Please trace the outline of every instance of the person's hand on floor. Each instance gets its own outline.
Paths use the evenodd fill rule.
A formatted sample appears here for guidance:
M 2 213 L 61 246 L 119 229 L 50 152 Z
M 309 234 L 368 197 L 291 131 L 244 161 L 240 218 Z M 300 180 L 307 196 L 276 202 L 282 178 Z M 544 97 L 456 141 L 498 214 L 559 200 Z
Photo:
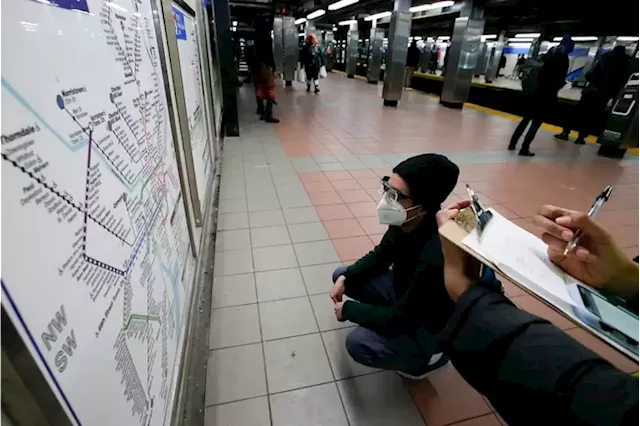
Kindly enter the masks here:
M 538 214 L 534 218 L 534 223 L 545 231 L 541 238 L 548 246 L 548 253 L 550 260 L 571 275 L 584 283 L 594 287 L 602 288 L 625 298 L 638 297 L 638 265 L 626 256 L 620 249 L 608 232 L 584 213 L 566 209 L 551 205 L 544 205 L 539 208 Z M 564 255 L 565 247 L 574 237 L 577 230 L 582 230 L 582 235 L 575 249 Z
M 344 275 L 340 275 L 336 281 L 330 293 L 330 296 L 334 303 L 338 303 L 342 301 L 342 298 L 345 291 L 345 281 L 346 279 Z
M 456 303 L 460 297 L 478 278 L 480 266 L 478 261 L 470 255 L 445 238 L 440 237 L 444 259 L 444 277 L 446 289 L 449 296 Z M 461 210 L 469 206 L 470 200 L 462 200 L 440 211 L 436 215 L 436 220 L 439 228 L 447 222 L 455 218 Z

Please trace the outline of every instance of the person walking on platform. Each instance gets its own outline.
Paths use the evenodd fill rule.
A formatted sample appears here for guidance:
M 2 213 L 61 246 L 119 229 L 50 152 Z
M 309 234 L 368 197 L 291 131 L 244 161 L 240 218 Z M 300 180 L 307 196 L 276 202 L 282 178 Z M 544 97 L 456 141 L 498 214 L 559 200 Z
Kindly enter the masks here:
M 377 209 L 379 223 L 389 226 L 380 243 L 371 251 L 352 265 L 338 267 L 333 274 L 334 285 L 330 294 L 338 321 L 349 320 L 359 325 L 346 337 L 346 348 L 351 357 L 357 362 L 371 367 L 397 371 L 401 376 L 415 380 L 423 378 L 426 374 L 447 364 L 448 360 L 439 350 L 433 331 L 442 327 L 444 323 L 438 323 L 439 318 L 446 321 L 446 315 L 440 315 L 452 308 L 452 303 L 446 294 L 443 281 L 442 254 L 435 218 L 435 214 L 456 185 L 459 173 L 458 167 L 445 157 L 437 154 L 422 154 L 408 159 L 398 164 L 391 175 L 381 179 L 381 199 Z M 355 300 L 343 300 L 344 294 Z
M 514 78 L 519 78 L 521 70 L 525 62 L 525 58 L 523 54 L 519 54 L 521 55 L 518 55 L 517 61 L 513 71 L 512 76 Z
M 531 72 L 528 78 L 535 79 L 535 83 L 528 83 L 526 87 L 532 87 L 525 97 L 525 114 L 513 133 L 508 149 L 511 151 L 516 149 L 519 140 L 530 122 L 531 124 L 518 155 L 531 157 L 535 155 L 530 149 L 530 145 L 542 123 L 544 113 L 552 108 L 556 104 L 558 91 L 564 86 L 569 64 L 568 54 L 574 50 L 574 43 L 569 35 L 565 35 L 558 46 L 551 49 L 541 57 L 541 68 L 535 72 Z M 525 86 L 525 80 L 523 80 L 523 90 Z
M 273 117 L 273 106 L 275 102 L 275 89 L 276 85 L 275 81 L 274 64 L 272 55 L 265 50 L 257 51 L 253 59 L 251 68 L 255 89 L 257 103 L 258 105 L 257 112 L 260 116 L 260 119 L 268 123 L 279 123 L 279 119 Z
M 594 68 L 585 75 L 588 85 L 583 89 L 578 108 L 578 129 L 579 135 L 574 144 L 580 145 L 585 144 L 585 139 L 589 134 L 589 130 L 602 125 L 607 104 L 612 98 L 616 97 L 624 85 L 629 75 L 629 68 L 630 56 L 626 54 L 625 47 L 618 45 L 610 52 L 603 55 Z M 555 135 L 555 138 L 566 141 L 569 137 L 570 127 L 565 124 L 562 133 Z
M 324 63 L 323 57 L 314 34 L 309 34 L 303 47 L 300 54 L 300 63 L 305 69 L 307 88 L 307 92 L 309 92 L 313 81 L 314 87 L 314 93 L 319 93 L 319 75 L 320 69 Z
M 417 45 L 417 41 L 413 40 L 407 52 L 406 66 L 405 70 L 404 87 L 410 87 L 411 85 L 413 75 L 419 65 L 420 59 L 420 51 Z

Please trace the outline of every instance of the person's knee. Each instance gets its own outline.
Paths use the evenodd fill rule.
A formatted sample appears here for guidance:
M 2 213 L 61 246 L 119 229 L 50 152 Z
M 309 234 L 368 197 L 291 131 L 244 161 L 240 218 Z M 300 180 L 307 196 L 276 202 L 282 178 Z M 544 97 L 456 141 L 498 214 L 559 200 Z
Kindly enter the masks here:
M 347 266 L 341 266 L 337 268 L 336 268 L 333 273 L 332 276 L 332 282 L 336 282 L 339 276 L 343 275 L 347 268 Z
M 347 336 L 345 343 L 347 351 L 353 360 L 361 364 L 368 365 L 373 365 L 375 354 L 370 344 L 370 339 L 367 338 L 368 330 L 361 327 L 355 327 Z

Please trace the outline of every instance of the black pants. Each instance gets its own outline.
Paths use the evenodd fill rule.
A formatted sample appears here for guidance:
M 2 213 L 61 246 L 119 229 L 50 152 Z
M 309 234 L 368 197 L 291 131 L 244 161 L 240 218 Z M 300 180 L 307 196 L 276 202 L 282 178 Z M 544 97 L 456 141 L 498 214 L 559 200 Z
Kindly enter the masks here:
M 608 101 L 607 97 L 595 91 L 588 91 L 585 89 L 583 93 L 578 106 L 577 129 L 579 133 L 579 140 L 582 140 L 588 136 L 593 129 L 600 128 L 603 123 L 604 115 Z M 569 133 L 572 128 L 568 125 L 563 126 L 563 133 Z
M 524 116 L 516 128 L 512 136 L 510 145 L 516 146 L 520 138 L 531 121 L 531 125 L 524 139 L 523 144 L 521 148 L 524 151 L 528 151 L 531 143 L 535 137 L 536 134 L 542 123 L 542 120 L 538 118 L 535 118 Z
M 258 110 L 260 114 L 266 117 L 271 117 L 273 113 L 273 104 L 274 104 L 273 100 L 264 100 L 256 97 L 257 104 L 258 106 Z

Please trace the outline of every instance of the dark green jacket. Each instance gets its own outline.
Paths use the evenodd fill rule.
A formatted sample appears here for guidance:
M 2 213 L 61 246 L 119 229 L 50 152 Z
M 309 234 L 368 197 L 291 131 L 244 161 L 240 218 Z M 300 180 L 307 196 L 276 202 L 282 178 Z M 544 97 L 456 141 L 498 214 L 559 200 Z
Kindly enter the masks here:
M 346 293 L 355 286 L 364 285 L 374 278 L 384 273 L 391 267 L 393 268 L 393 280 L 396 299 L 394 303 L 387 306 L 380 306 L 348 301 L 343 306 L 343 317 L 362 326 L 390 335 L 404 334 L 423 327 L 434 334 L 444 326 L 443 318 L 447 318 L 454 306 L 446 292 L 443 275 L 443 257 L 435 217 L 424 218 L 420 227 L 410 233 L 405 233 L 398 227 L 390 226 L 379 245 L 370 252 L 348 268 L 344 274 Z

